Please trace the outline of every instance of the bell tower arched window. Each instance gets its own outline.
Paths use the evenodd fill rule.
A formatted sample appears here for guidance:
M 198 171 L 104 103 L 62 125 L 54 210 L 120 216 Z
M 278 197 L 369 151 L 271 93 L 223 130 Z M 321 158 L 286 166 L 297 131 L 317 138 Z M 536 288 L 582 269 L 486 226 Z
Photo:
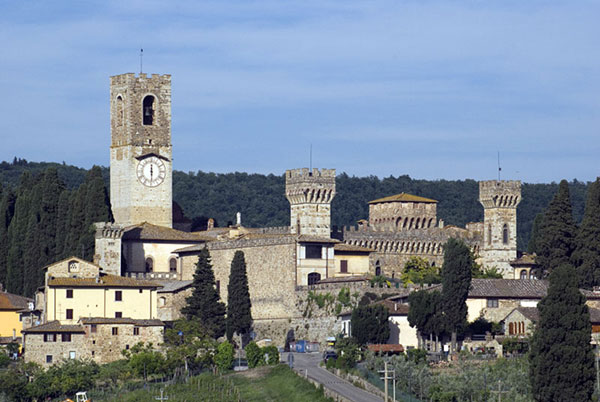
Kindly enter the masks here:
M 171 257 L 169 261 L 169 266 L 170 272 L 176 272 L 177 270 L 177 261 L 175 257 Z
M 142 112 L 143 120 L 143 125 L 154 125 L 155 102 L 155 98 L 151 95 L 147 95 L 143 100 L 143 108 Z
M 503 239 L 503 244 L 508 244 L 509 240 L 509 235 L 508 226 L 509 225 L 505 224 L 503 226 L 503 233 L 502 237 Z
M 151 257 L 147 257 L 145 261 L 145 268 L 146 272 L 153 272 L 153 268 L 154 262 L 152 258 Z

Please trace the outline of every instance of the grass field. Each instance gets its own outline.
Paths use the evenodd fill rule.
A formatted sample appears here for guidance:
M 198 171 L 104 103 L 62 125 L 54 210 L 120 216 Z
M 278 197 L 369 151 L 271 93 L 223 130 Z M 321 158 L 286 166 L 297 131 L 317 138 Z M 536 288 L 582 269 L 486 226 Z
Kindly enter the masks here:
M 277 401 L 302 402 L 307 401 L 328 402 L 333 400 L 324 396 L 322 390 L 317 389 L 310 383 L 297 375 L 285 365 L 262 367 L 238 373 L 233 373 L 220 377 L 207 373 L 191 378 L 187 384 L 181 384 L 169 385 L 164 388 L 164 396 L 168 397 L 169 402 L 213 401 L 217 402 L 260 401 Z M 117 395 L 104 396 L 96 395 L 92 392 L 88 393 L 93 401 L 145 402 L 155 400 L 160 394 L 160 386 L 154 386 L 149 389 L 142 389 Z

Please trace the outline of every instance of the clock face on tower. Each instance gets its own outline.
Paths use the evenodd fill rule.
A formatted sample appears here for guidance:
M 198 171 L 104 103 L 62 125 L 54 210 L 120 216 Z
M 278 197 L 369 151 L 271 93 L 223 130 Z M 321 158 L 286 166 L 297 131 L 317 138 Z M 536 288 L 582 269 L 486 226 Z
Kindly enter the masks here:
M 155 156 L 151 156 L 141 160 L 138 164 L 136 171 L 138 180 L 144 185 L 150 187 L 156 187 L 160 185 L 164 180 L 166 175 L 166 168 L 163 161 L 159 158 Z

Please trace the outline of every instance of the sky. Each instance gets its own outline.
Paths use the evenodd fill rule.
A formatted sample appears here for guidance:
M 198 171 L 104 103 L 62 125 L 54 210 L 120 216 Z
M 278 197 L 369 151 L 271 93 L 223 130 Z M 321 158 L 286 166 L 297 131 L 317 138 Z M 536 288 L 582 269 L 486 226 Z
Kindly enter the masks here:
M 542 182 L 577 179 L 585 182 L 600 176 L 600 30 L 598 1 L 433 1 L 426 0 L 404 1 L 248 1 L 22 1 L 0 0 L 0 160 L 12 161 L 15 156 L 32 161 L 55 161 L 88 168 L 95 164 L 109 166 L 109 76 L 140 71 L 140 48 L 144 48 L 143 72 L 172 75 L 172 136 L 174 169 L 184 171 L 270 173 L 281 175 L 287 169 L 310 166 L 321 168 L 334 168 L 349 175 L 386 177 L 405 175 L 425 179 L 497 179 L 499 152 L 502 179 Z

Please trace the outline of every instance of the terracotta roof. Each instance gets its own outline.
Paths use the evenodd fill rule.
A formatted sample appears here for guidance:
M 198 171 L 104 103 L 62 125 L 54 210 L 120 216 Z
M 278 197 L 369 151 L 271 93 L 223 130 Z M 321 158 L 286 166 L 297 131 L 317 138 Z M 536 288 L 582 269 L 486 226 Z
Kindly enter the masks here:
M 423 203 L 437 203 L 437 200 L 435 200 L 405 193 L 398 194 L 382 198 L 370 201 L 369 204 L 385 203 L 392 202 L 400 202 Z
M 468 297 L 473 298 L 533 298 L 540 299 L 546 295 L 548 286 L 548 282 L 544 280 L 501 279 L 472 279 L 471 286 L 469 290 Z
M 16 311 L 28 308 L 28 303 L 34 301 L 32 299 L 18 295 L 13 294 L 4 292 L 0 292 L 0 311 Z
M 355 252 L 372 252 L 376 250 L 370 248 L 342 243 L 338 243 L 334 245 L 334 251 Z
M 390 316 L 403 316 L 408 315 L 409 311 L 409 304 L 401 303 L 397 303 L 391 300 L 386 299 L 375 303 L 376 304 L 381 304 L 387 308 Z
M 13 343 L 23 344 L 22 343 L 22 337 L 17 337 L 13 338 L 12 336 L 6 336 L 4 337 L 0 337 L 0 345 L 7 345 Z
M 367 345 L 368 350 L 374 352 L 382 352 L 403 353 L 404 351 L 404 347 L 400 344 L 369 344 L 371 345 Z
M 318 283 L 320 284 L 325 283 L 336 283 L 355 282 L 366 281 L 370 279 L 366 276 L 362 275 L 358 275 L 356 276 L 347 276 L 333 277 L 321 279 Z
M 43 267 L 42 269 L 46 269 L 51 266 L 57 265 L 67 261 L 75 260 L 82 263 L 91 265 L 96 267 L 100 269 L 100 270 L 104 268 L 99 266 L 99 265 L 89 261 L 80 258 L 75 256 L 70 256 L 70 257 L 62 259 L 62 260 L 49 264 Z M 45 287 L 41 286 L 43 287 L 41 287 L 37 289 L 42 289 Z
M 26 333 L 35 333 L 58 332 L 72 332 L 83 333 L 85 332 L 84 328 L 80 325 L 63 325 L 58 321 L 50 321 L 50 322 L 26 329 L 21 332 Z
M 537 322 L 539 319 L 539 310 L 535 307 L 519 307 L 513 310 L 514 311 L 518 311 L 524 316 L 533 322 Z
M 311 235 L 304 235 L 302 234 L 296 237 L 299 242 L 305 242 L 326 243 L 339 243 L 339 240 L 334 239 L 327 237 L 323 237 Z
M 189 241 L 200 242 L 206 241 L 214 239 L 203 234 L 203 232 L 185 232 L 167 227 L 155 225 L 146 222 L 126 228 L 123 237 L 124 240 L 157 240 L 191 242 Z
M 599 324 L 600 322 L 600 309 L 590 308 L 589 307 L 590 321 L 593 324 Z
M 73 287 L 117 287 L 140 288 L 159 288 L 163 286 L 160 283 L 146 280 L 140 280 L 132 278 L 106 274 L 100 274 L 98 281 L 96 277 L 92 278 L 53 277 L 49 279 L 48 284 L 50 286 Z
M 93 317 L 88 318 L 81 318 L 80 320 L 81 324 L 86 325 L 94 324 L 98 325 L 107 324 L 128 324 L 138 326 L 164 326 L 164 324 L 161 320 L 155 319 L 136 319 L 121 317 L 123 318 L 115 318 Z
M 168 293 L 177 292 L 184 289 L 188 288 L 194 282 L 191 280 L 187 280 L 185 281 L 159 281 L 159 283 L 163 286 L 162 289 L 158 290 L 158 293 Z

